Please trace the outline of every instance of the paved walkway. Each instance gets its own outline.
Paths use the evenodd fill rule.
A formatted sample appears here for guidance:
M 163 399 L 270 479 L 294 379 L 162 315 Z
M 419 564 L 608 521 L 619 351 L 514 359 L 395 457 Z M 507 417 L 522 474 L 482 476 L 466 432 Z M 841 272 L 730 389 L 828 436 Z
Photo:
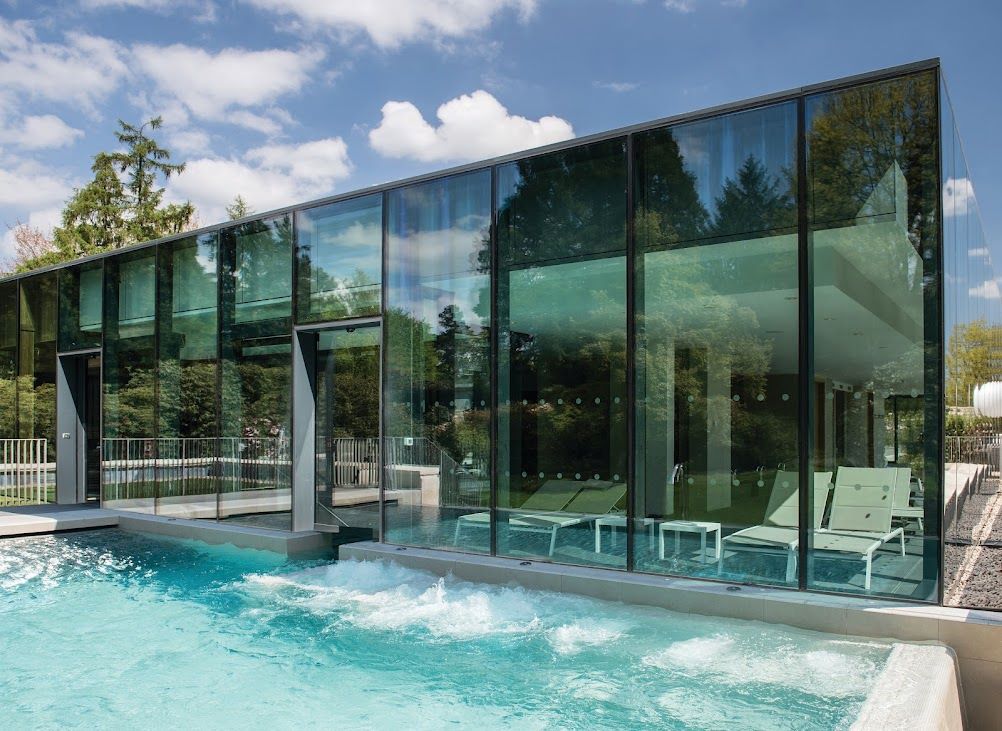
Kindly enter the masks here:
M 10 507 L 0 510 L 0 537 L 10 537 L 113 526 L 118 524 L 119 516 L 116 512 L 89 505 L 37 505 L 33 506 Z

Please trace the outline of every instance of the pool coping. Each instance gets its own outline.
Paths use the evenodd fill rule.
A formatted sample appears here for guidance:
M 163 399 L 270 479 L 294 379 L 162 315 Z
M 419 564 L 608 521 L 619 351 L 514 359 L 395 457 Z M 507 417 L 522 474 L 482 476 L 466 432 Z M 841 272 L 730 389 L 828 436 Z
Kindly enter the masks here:
M 911 642 L 934 642 L 951 647 L 957 659 L 969 728 L 1002 731 L 1002 705 L 997 701 L 1002 690 L 1002 613 L 856 597 L 809 593 L 770 588 L 637 573 L 615 572 L 599 568 L 581 567 L 384 544 L 369 541 L 340 546 L 340 559 L 390 560 L 407 567 L 425 570 L 440 575 L 451 574 L 459 579 L 497 584 L 517 584 L 525 588 L 574 593 L 601 599 L 666 608 L 672 611 L 776 623 L 848 637 L 864 637 Z

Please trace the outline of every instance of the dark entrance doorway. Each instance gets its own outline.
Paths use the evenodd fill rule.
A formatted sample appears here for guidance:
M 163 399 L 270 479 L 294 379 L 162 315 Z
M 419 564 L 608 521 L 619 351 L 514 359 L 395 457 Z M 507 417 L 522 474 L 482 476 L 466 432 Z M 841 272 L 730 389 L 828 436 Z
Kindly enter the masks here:
M 57 502 L 64 503 L 98 502 L 101 498 L 101 354 L 97 351 L 59 355 L 59 368 L 57 388 L 57 427 L 59 442 L 57 457 Z

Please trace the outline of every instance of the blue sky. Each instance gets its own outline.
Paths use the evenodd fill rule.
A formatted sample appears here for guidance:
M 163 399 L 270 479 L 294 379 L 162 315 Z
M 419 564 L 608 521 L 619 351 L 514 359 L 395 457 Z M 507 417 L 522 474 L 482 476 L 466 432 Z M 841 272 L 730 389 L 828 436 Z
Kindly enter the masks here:
M 941 56 L 989 240 L 995 249 L 1002 233 L 1002 148 L 999 144 L 1002 2 L 741 0 L 83 0 L 0 0 L 0 225 L 26 221 L 48 229 L 74 186 L 87 182 L 92 155 L 114 147 L 115 120 L 140 121 L 158 113 L 166 119 L 160 138 L 189 169 L 168 188 L 170 197 L 194 201 L 204 226 L 222 219 L 224 206 L 239 192 L 259 211 L 524 148 L 851 74 L 935 56 Z M 0 257 L 10 254 L 10 234 L 0 242 Z

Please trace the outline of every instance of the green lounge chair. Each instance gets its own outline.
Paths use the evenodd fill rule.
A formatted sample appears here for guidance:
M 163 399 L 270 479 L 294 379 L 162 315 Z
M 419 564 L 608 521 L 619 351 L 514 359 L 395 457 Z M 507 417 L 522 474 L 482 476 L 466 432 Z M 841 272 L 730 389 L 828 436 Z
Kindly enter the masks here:
M 787 560 L 786 573 L 786 583 L 795 581 L 799 540 L 799 473 L 790 471 L 779 471 L 776 476 L 762 524 L 748 527 L 723 537 L 723 547 L 718 557 L 718 574 L 722 572 L 726 550 L 772 553 L 785 552 Z M 832 472 L 814 472 L 813 526 L 821 526 L 831 486 Z
M 526 498 L 518 510 L 549 512 L 555 512 L 563 510 L 583 487 L 584 483 L 571 480 L 548 480 L 540 485 L 538 489 Z M 461 529 L 465 526 L 490 529 L 491 514 L 488 510 L 459 516 L 456 526 L 454 538 L 454 545 L 458 545 Z
M 624 483 L 613 483 L 594 481 L 583 482 L 571 483 L 584 486 L 565 507 L 560 513 L 555 514 L 533 513 L 513 515 L 508 521 L 509 529 L 516 532 L 527 532 L 546 533 L 550 534 L 549 557 L 554 554 L 557 534 L 560 529 L 591 522 L 613 511 L 616 505 L 625 497 L 627 488 Z

